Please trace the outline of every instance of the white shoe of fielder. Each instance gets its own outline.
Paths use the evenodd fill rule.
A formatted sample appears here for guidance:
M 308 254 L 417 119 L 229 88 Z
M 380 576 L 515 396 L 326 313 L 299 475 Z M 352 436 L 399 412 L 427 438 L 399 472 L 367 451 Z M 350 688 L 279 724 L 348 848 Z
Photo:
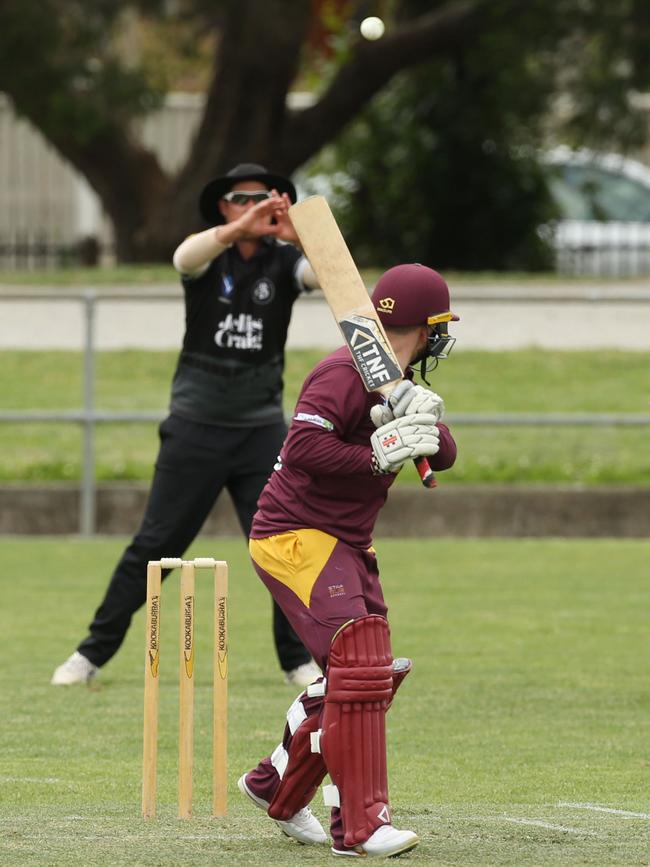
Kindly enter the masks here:
M 325 843 L 329 840 L 321 824 L 308 807 L 304 807 L 288 820 L 273 820 L 284 834 L 304 844 L 316 844 Z M 254 794 L 247 785 L 244 773 L 238 780 L 238 789 L 245 795 L 257 806 L 266 812 L 269 806 L 268 802 Z
M 98 667 L 91 662 L 76 650 L 65 662 L 56 668 L 50 681 L 51 685 L 71 685 L 79 683 L 88 684 L 98 671 Z
M 321 671 L 314 660 L 310 660 L 309 662 L 302 664 L 294 669 L 289 671 L 285 671 L 284 675 L 286 684 L 291 685 L 306 687 L 322 675 Z
M 408 851 L 418 845 L 419 839 L 415 832 L 404 830 L 400 831 L 391 825 L 382 825 L 363 843 L 353 849 L 337 849 L 332 846 L 332 854 L 339 856 L 364 857 L 392 857 Z

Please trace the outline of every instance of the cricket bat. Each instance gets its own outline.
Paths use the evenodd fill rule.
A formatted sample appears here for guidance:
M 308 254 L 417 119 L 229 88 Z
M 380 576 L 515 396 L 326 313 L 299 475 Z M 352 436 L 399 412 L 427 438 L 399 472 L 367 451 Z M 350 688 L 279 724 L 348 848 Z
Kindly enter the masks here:
M 313 196 L 289 208 L 289 216 L 304 250 L 337 323 L 366 389 L 378 392 L 387 398 L 403 376 L 403 372 L 388 340 L 380 320 L 326 199 L 321 196 Z M 432 489 L 437 483 L 426 456 L 414 461 L 424 485 Z

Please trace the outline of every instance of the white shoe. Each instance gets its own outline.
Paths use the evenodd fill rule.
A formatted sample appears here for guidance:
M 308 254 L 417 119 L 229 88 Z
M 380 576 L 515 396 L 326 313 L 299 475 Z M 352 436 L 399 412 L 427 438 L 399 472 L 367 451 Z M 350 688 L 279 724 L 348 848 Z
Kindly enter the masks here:
M 312 683 L 313 681 L 322 676 L 321 670 L 313 660 L 308 661 L 310 662 L 305 663 L 290 671 L 285 671 L 285 683 L 289 685 L 293 685 L 305 687 Z
M 325 843 L 329 840 L 321 824 L 308 807 L 304 807 L 288 820 L 274 820 L 282 832 L 287 836 L 305 844 L 314 844 Z M 245 774 L 238 779 L 238 789 L 255 804 L 266 812 L 270 803 L 255 795 L 249 788 L 245 781 Z
M 93 664 L 76 650 L 64 663 L 57 667 L 50 681 L 51 685 L 71 685 L 79 683 L 88 684 L 93 678 L 98 670 L 97 666 Z
M 401 831 L 390 825 L 381 825 L 370 837 L 366 842 L 352 849 L 340 850 L 332 847 L 332 854 L 339 856 L 364 857 L 390 857 L 399 855 L 412 849 L 419 844 L 419 838 L 414 832 L 405 830 Z

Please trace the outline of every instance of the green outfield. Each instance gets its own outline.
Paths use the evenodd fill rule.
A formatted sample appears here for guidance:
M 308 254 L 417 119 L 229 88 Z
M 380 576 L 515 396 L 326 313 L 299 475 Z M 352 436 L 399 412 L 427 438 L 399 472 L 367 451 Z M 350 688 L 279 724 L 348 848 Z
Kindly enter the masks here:
M 391 708 L 388 725 L 391 792 L 396 824 L 417 830 L 423 841 L 402 863 L 427 865 L 650 865 L 650 692 L 648 688 L 649 543 L 644 541 L 377 541 L 392 625 L 394 653 L 414 658 L 414 670 Z M 0 864 L 5 865 L 322 865 L 334 863 L 326 848 L 302 847 L 284 838 L 270 820 L 237 794 L 236 777 L 276 746 L 293 691 L 281 682 L 271 641 L 269 600 L 249 566 L 243 540 L 198 540 L 191 554 L 228 559 L 231 565 L 230 713 L 230 816 L 224 820 L 209 819 L 210 582 L 205 572 L 199 575 L 195 805 L 196 819 L 184 822 L 175 819 L 178 575 L 172 575 L 163 598 L 163 632 L 159 818 L 146 822 L 139 818 L 144 622 L 140 611 L 121 653 L 103 670 L 94 688 L 52 688 L 48 682 L 54 667 L 70 653 L 85 628 L 124 541 L 83 542 L 75 539 L 2 539 L 1 609 L 4 662 L 0 674 Z M 322 819 L 327 815 L 318 795 L 314 809 Z
M 430 376 L 431 386 L 444 396 L 450 416 L 462 413 L 598 413 L 649 414 L 648 372 L 650 352 L 544 352 L 534 349 L 508 352 L 457 351 Z M 459 445 L 459 459 L 444 483 L 515 483 L 650 484 L 650 456 L 647 427 L 516 427 L 454 425 L 454 433 Z M 0 353 L 3 376 L 0 382 L 0 405 L 4 410 L 79 410 L 82 398 L 82 361 L 79 353 L 7 351 Z M 78 480 L 81 473 L 81 430 L 70 424 L 10 424 L 0 424 L 0 481 L 39 481 Z M 169 389 L 177 354 L 173 352 L 126 351 L 97 353 L 97 409 L 116 411 L 164 410 L 169 401 Z M 97 435 L 96 459 L 97 477 L 101 480 L 149 480 L 158 445 L 155 424 L 100 425 Z M 305 376 L 324 353 L 312 350 L 287 353 L 285 410 L 290 414 Z M 416 472 L 408 467 L 404 477 L 416 484 Z
M 0 286 L 9 288 L 21 286 L 34 287 L 40 290 L 50 287 L 56 291 L 65 286 L 66 291 L 83 290 L 90 286 L 105 286 L 178 285 L 178 274 L 170 263 L 149 263 L 140 265 L 124 264 L 111 266 L 73 267 L 59 267 L 51 269 L 21 270 L 0 270 Z M 471 272 L 444 272 L 451 286 L 460 283 L 479 286 L 485 283 L 507 285 L 547 285 L 558 281 L 558 275 L 554 272 Z M 611 284 L 611 278 L 607 275 L 599 276 L 595 275 L 583 276 L 562 275 L 561 279 L 564 284 L 573 285 Z M 361 275 L 366 286 L 373 286 L 383 269 L 373 268 L 361 268 Z M 620 276 L 617 281 L 632 285 L 641 282 L 644 278 Z

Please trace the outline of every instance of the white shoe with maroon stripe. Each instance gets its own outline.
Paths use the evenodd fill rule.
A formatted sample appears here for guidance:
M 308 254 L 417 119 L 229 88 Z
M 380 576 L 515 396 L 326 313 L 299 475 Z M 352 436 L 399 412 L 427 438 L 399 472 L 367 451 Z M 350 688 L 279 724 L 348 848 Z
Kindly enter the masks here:
M 360 857 L 380 857 L 384 858 L 399 855 L 412 849 L 419 843 L 419 838 L 413 831 L 399 830 L 390 825 L 382 825 L 372 834 L 368 840 L 353 849 L 337 849 L 332 846 L 332 853 L 337 856 Z
M 273 820 L 284 834 L 304 844 L 319 844 L 328 842 L 328 838 L 319 820 L 314 816 L 309 807 L 304 807 L 288 820 Z M 269 806 L 268 802 L 254 794 L 246 783 L 246 775 L 244 774 L 238 779 L 238 789 L 260 808 L 267 811 Z

